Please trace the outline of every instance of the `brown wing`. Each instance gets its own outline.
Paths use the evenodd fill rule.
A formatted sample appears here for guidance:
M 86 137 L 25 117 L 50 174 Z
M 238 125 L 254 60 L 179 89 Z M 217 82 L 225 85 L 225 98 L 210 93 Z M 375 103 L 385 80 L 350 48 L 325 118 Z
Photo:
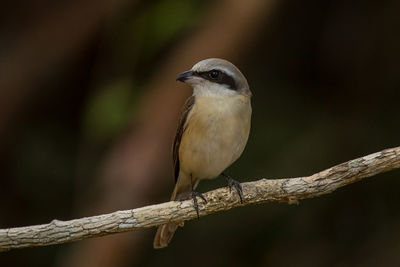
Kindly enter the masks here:
M 178 178 L 180 169 L 179 154 L 179 149 L 181 141 L 182 136 L 185 130 L 185 125 L 187 117 L 193 106 L 195 102 L 195 98 L 196 97 L 192 96 L 187 99 L 183 108 L 180 120 L 175 137 L 173 145 L 173 166 L 175 182 L 176 183 Z

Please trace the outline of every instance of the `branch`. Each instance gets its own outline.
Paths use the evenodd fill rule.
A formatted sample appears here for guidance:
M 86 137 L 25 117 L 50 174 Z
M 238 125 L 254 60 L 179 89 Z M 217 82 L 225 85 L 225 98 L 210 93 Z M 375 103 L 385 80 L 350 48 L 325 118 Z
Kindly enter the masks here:
M 339 188 L 377 174 L 400 168 L 400 147 L 395 147 L 346 162 L 307 177 L 268 180 L 264 179 L 243 184 L 244 203 L 240 203 L 238 196 L 233 190 L 232 194 L 227 187 L 217 189 L 204 194 L 208 201 L 207 205 L 200 200 L 199 207 L 201 216 L 231 209 L 235 207 L 268 202 L 280 202 L 297 203 L 298 200 L 315 197 L 330 193 Z M 131 231 L 158 226 L 172 221 L 177 222 L 195 219 L 196 215 L 191 199 L 186 201 L 172 201 L 130 210 L 118 211 L 112 213 L 67 221 L 53 220 L 50 224 L 4 229 L 0 229 L 0 251 L 6 251 L 11 249 L 58 244 L 122 232 Z

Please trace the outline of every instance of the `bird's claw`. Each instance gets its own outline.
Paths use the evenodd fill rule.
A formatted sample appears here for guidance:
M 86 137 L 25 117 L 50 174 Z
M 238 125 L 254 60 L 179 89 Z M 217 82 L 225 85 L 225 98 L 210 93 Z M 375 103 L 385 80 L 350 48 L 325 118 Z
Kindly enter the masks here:
M 242 187 L 240 183 L 229 176 L 225 174 L 221 174 L 227 179 L 228 183 L 228 185 L 231 193 L 232 189 L 233 186 L 236 190 L 239 196 L 241 204 L 242 202 L 243 204 L 243 192 Z
M 194 207 L 196 211 L 198 220 L 199 218 L 199 209 L 198 204 L 197 197 L 200 197 L 207 205 L 207 201 L 203 194 L 200 193 L 196 191 L 191 191 L 191 195 L 190 196 L 193 200 Z

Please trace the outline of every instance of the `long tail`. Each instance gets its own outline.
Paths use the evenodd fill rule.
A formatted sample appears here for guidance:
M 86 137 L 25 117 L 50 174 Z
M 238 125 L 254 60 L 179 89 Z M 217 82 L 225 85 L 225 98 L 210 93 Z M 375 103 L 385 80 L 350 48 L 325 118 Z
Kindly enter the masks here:
M 157 249 L 166 247 L 172 239 L 175 232 L 179 226 L 183 227 L 184 223 L 182 222 L 170 222 L 172 223 L 165 224 L 158 227 L 153 243 L 153 247 Z M 190 180 L 180 176 L 178 179 L 171 197 L 171 200 L 177 200 L 189 197 L 191 191 Z M 194 184 L 197 185 L 197 183 Z
M 154 239 L 153 246 L 156 249 L 163 248 L 167 246 L 172 239 L 174 234 L 178 227 L 179 226 L 175 223 L 170 223 L 159 226 L 158 228 Z

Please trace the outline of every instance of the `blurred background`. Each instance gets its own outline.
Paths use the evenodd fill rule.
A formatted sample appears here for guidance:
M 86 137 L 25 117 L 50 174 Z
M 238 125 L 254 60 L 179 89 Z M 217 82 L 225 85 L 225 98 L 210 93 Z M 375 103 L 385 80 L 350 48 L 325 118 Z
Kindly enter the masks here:
M 400 92 L 400 1 L 357 1 L 334 0 L 278 1 L 240 0 L 200 1 L 165 0 L 155 1 L 125 0 L 93 1 L 6 1 L 0 11 L 0 228 L 46 223 L 53 219 L 66 220 L 168 201 L 173 185 L 171 147 L 182 103 L 191 93 L 190 88 L 175 81 L 177 74 L 188 69 L 199 60 L 211 57 L 226 58 L 238 66 L 246 76 L 254 95 L 252 130 L 244 155 L 226 172 L 241 181 L 309 175 L 342 162 L 400 144 L 399 102 Z M 56 246 L 16 250 L 0 254 L 0 266 L 101 266 L 365 266 L 399 266 L 400 262 L 400 183 L 398 170 L 348 186 L 329 195 L 300 202 L 299 206 L 273 203 L 241 208 L 191 221 L 178 231 L 168 249 L 153 250 L 152 244 L 155 229 L 120 234 Z M 227 185 L 223 178 L 201 182 L 199 192 Z

